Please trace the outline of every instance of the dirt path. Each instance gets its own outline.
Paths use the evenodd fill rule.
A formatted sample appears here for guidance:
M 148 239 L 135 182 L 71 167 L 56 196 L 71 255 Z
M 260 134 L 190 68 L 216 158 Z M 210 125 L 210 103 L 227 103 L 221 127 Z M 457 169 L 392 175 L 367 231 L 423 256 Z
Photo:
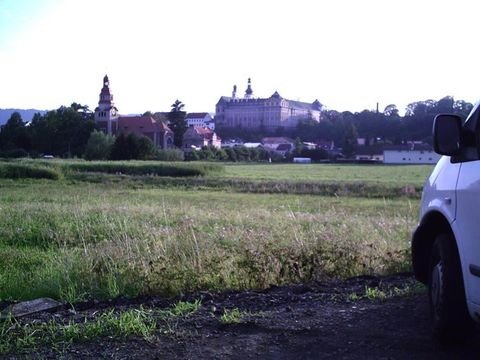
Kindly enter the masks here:
M 478 330 L 468 342 L 454 347 L 445 347 L 434 342 L 431 337 L 427 302 L 425 293 L 411 293 L 415 283 L 410 276 L 396 276 L 387 278 L 358 278 L 343 282 L 329 283 L 319 283 L 273 288 L 266 291 L 213 294 L 205 292 L 189 296 L 183 300 L 202 299 L 202 307 L 195 314 L 176 320 L 168 335 L 159 332 L 153 341 L 148 342 L 139 338 L 131 338 L 127 340 L 101 339 L 88 343 L 73 344 L 60 354 L 47 348 L 25 355 L 18 354 L 6 357 L 10 359 L 28 357 L 79 359 L 173 359 L 368 359 L 475 359 L 480 356 L 480 334 Z M 75 314 L 66 310 L 61 313 L 37 315 L 36 319 L 54 316 L 72 317 L 90 315 L 113 306 L 118 309 L 137 307 L 141 304 L 146 308 L 159 308 L 168 306 L 172 301 L 161 298 L 146 298 L 133 300 L 120 300 L 96 304 L 91 308 L 88 303 L 78 307 L 83 309 Z M 244 316 L 240 323 L 221 323 L 220 317 L 224 310 L 238 308 Z

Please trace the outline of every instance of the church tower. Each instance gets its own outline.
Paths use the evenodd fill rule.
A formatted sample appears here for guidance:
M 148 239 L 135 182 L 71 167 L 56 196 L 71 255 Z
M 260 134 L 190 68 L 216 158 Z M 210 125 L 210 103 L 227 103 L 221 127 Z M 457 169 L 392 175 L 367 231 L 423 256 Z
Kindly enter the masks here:
M 118 111 L 114 104 L 113 100 L 113 96 L 110 90 L 109 84 L 109 80 L 106 74 L 103 80 L 103 86 L 100 93 L 98 106 L 95 110 L 95 114 L 94 115 L 95 121 L 99 128 L 107 134 L 112 135 L 116 134 L 118 126 Z
M 251 87 L 251 80 L 252 79 L 248 78 L 248 84 L 247 88 L 245 92 L 245 98 L 248 99 L 252 98 L 253 96 L 253 91 Z

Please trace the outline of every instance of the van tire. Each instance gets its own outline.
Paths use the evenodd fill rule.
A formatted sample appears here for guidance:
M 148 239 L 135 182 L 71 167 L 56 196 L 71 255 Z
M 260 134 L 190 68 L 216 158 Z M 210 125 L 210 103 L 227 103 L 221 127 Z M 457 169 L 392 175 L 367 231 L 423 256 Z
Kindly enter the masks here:
M 455 240 L 451 234 L 440 234 L 436 238 L 432 248 L 429 269 L 428 291 L 433 330 L 433 334 L 435 338 L 443 342 L 457 342 L 463 338 L 473 328 L 473 323 L 471 319 L 467 308 L 463 278 L 458 252 Z

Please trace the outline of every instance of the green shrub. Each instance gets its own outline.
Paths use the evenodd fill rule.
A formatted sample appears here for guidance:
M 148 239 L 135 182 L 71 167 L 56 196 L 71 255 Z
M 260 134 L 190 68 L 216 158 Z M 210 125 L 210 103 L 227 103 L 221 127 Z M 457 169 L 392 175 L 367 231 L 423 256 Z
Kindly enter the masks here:
M 115 140 L 111 135 L 107 135 L 101 131 L 94 130 L 91 134 L 87 144 L 84 156 L 86 160 L 105 160 L 109 158 L 112 147 Z
M 182 151 L 177 149 L 169 149 L 165 150 L 157 150 L 155 155 L 155 159 L 161 161 L 183 161 L 184 159 L 184 155 Z
M 46 179 L 57 180 L 61 178 L 62 176 L 61 172 L 57 169 L 53 168 L 49 168 L 42 166 L 38 166 L 29 164 L 13 163 L 4 163 L 0 165 L 0 178 L 7 178 L 11 179 L 28 178 L 39 179 L 41 178 Z

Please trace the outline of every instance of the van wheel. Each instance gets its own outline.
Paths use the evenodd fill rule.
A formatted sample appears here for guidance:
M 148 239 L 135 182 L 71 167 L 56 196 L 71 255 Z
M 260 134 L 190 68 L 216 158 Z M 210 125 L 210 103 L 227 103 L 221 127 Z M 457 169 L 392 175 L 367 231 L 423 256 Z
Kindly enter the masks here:
M 457 341 L 464 337 L 468 331 L 472 328 L 473 324 L 468 312 L 465 295 L 463 279 L 458 252 L 455 241 L 452 235 L 445 234 L 441 234 L 436 237 L 432 250 L 429 269 L 430 269 L 428 286 L 429 292 L 429 298 L 434 336 L 441 341 Z

